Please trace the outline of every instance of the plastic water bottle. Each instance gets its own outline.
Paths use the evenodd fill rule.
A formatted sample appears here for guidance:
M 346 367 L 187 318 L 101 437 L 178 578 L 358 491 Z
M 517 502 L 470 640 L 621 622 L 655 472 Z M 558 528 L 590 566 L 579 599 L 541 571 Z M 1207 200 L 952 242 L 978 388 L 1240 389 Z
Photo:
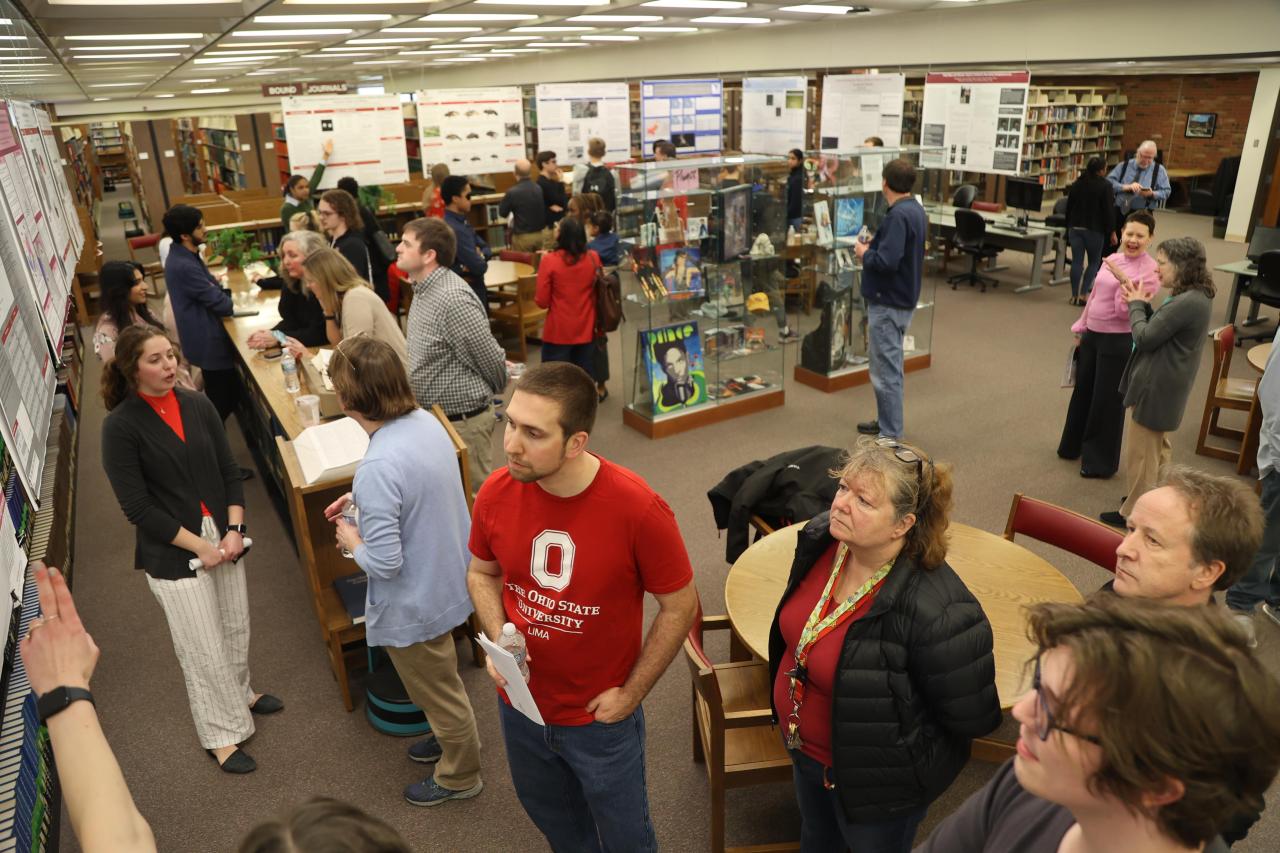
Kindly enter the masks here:
M 296 360 L 290 351 L 286 349 L 282 355 L 281 362 L 285 390 L 290 393 L 296 393 L 300 391 L 300 383 L 298 375 L 298 369 Z
M 347 523 L 353 526 L 358 526 L 358 509 L 354 502 L 349 499 L 341 514 L 341 518 Z M 340 552 L 344 558 L 353 559 L 354 555 L 349 549 L 343 547 Z
M 513 655 L 526 681 L 530 678 L 530 671 L 526 661 L 527 653 L 526 639 L 522 633 L 518 631 L 513 623 L 508 622 L 503 625 L 502 633 L 498 645 Z

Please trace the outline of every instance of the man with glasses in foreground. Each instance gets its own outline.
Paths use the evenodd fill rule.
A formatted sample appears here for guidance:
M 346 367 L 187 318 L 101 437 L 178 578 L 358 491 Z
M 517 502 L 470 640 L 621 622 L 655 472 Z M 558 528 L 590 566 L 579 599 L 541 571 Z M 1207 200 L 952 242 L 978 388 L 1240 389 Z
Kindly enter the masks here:
M 988 784 L 939 825 L 921 849 L 927 853 L 986 851 L 1225 851 L 1220 832 L 1236 815 L 1261 809 L 1263 794 L 1280 769 L 1280 685 L 1256 658 L 1230 618 L 1216 609 L 1194 609 L 1100 594 L 1081 605 L 1041 604 L 1030 607 L 1030 634 L 1039 646 L 1031 688 L 1012 709 L 1020 728 L 1016 754 Z

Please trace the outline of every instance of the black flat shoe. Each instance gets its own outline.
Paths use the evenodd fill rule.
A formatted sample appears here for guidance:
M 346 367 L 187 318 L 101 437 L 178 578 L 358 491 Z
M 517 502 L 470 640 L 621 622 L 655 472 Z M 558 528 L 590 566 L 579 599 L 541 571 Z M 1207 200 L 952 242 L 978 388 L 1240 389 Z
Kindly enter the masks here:
M 861 422 L 857 424 L 857 430 L 860 434 L 869 435 L 878 435 L 880 431 L 878 420 L 872 420 L 867 422 Z
M 227 773 L 241 775 L 253 772 L 257 769 L 256 762 L 246 753 L 242 749 L 238 748 L 224 761 L 219 764 L 220 769 Z M 217 757 L 212 750 L 205 750 L 210 757 L 217 761 Z
M 1095 472 L 1082 468 L 1080 471 L 1080 477 L 1088 479 L 1108 479 L 1113 476 L 1114 476 L 1115 472 L 1104 473 L 1100 472 Z
M 609 398 L 609 393 L 607 389 L 598 391 L 598 402 L 601 403 L 605 402 Z
M 1122 530 L 1127 528 L 1126 520 L 1122 514 L 1117 511 L 1104 512 L 1099 515 L 1099 519 L 1108 525 L 1122 529 Z
M 275 696 L 263 693 L 258 699 L 249 709 L 253 714 L 264 715 L 278 713 L 284 709 L 284 704 L 282 700 Z

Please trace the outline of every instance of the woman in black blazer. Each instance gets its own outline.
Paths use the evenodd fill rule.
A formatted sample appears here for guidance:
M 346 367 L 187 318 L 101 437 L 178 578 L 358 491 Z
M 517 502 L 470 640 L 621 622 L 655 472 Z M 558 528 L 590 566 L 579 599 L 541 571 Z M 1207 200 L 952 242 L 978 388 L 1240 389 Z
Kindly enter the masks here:
M 249 773 L 257 764 L 238 746 L 255 732 L 251 713 L 273 713 L 284 708 L 279 698 L 251 691 L 248 664 L 249 616 L 243 559 L 244 505 L 242 482 L 217 411 L 205 396 L 175 387 L 178 363 L 175 347 L 162 331 L 150 326 L 130 326 L 117 339 L 115 359 L 104 366 L 101 389 L 108 413 L 102 431 L 103 464 L 120 506 L 136 530 L 135 568 L 145 570 L 148 584 L 165 613 L 184 678 L 197 733 L 202 745 L 227 773 Z M 188 567 L 194 556 L 201 567 Z
M 1104 177 L 1105 163 L 1101 157 L 1093 157 L 1087 162 L 1085 172 L 1069 187 L 1065 216 L 1071 250 L 1070 276 L 1072 293 L 1068 303 L 1082 306 L 1091 289 L 1104 255 L 1115 240 L 1114 204 L 1114 192 L 1109 181 Z

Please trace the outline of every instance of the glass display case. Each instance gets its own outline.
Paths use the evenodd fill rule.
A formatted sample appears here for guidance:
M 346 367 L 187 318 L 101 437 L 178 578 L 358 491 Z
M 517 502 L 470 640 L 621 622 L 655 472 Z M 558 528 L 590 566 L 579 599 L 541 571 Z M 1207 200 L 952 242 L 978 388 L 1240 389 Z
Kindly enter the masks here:
M 778 157 L 733 156 L 618 165 L 618 232 L 628 255 L 619 268 L 625 320 L 621 332 L 624 423 L 651 437 L 658 437 L 783 404 L 786 350 L 796 348 L 794 321 L 787 311 L 786 160 Z
M 816 151 L 806 153 L 809 188 L 805 194 L 804 223 L 787 250 L 799 257 L 807 310 L 799 316 L 798 328 L 801 338 L 794 369 L 794 380 L 828 393 L 869 382 L 868 334 L 865 303 L 861 293 L 861 266 L 853 247 L 861 239 L 871 240 L 888 209 L 883 195 L 881 169 L 886 162 L 900 158 L 912 162 L 918 172 L 913 194 L 928 210 L 944 201 L 937 196 L 942 170 L 923 166 L 931 154 L 937 157 L 943 149 L 912 146 L 899 148 L 861 148 L 848 152 Z M 941 251 L 941 231 L 931 218 L 926 241 L 926 264 L 918 304 L 904 339 L 904 370 L 908 372 L 929 367 L 937 275 L 930 270 L 929 257 Z

